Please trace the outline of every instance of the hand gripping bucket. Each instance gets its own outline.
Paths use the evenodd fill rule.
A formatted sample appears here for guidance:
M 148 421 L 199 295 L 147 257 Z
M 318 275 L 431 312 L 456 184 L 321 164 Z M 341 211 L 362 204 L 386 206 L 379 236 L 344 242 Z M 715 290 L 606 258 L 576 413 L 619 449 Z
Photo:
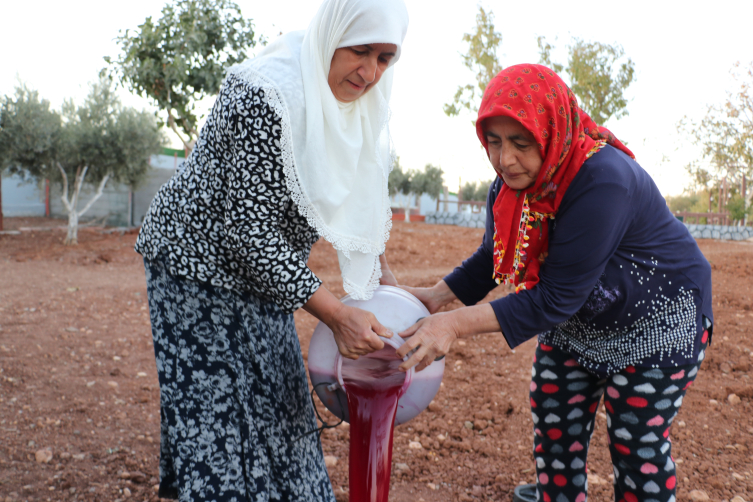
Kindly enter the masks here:
M 323 404 L 337 417 L 349 422 L 347 396 L 343 389 L 342 370 L 343 359 L 340 355 L 331 330 L 325 324 L 320 322 L 312 335 L 308 353 L 308 364 L 310 377 L 315 390 Z M 382 338 L 386 347 L 398 348 L 405 342 L 397 333 L 411 326 L 420 319 L 430 315 L 427 309 L 417 298 L 401 289 L 389 286 L 379 286 L 370 300 L 360 301 L 354 300 L 347 296 L 342 299 L 344 304 L 362 309 L 374 313 L 380 323 L 394 332 L 393 338 Z M 415 417 L 429 405 L 439 389 L 444 370 L 445 361 L 443 357 L 420 372 L 414 372 L 413 367 L 406 373 L 405 380 L 400 393 L 395 421 L 395 425 L 405 423 Z M 357 364 L 368 357 L 362 357 L 347 364 Z

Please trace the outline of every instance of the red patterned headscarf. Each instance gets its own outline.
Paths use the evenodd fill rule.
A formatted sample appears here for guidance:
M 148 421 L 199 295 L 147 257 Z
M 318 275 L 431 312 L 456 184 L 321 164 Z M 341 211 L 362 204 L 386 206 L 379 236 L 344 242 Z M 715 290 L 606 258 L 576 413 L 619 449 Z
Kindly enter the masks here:
M 553 71 L 543 65 L 526 64 L 509 67 L 501 71 L 488 85 L 481 103 L 476 124 L 478 137 L 489 153 L 483 129 L 484 120 L 491 117 L 508 116 L 518 121 L 532 134 L 538 144 L 543 163 L 534 185 L 522 190 L 514 190 L 503 184 L 493 207 L 495 232 L 494 239 L 494 278 L 498 283 L 515 284 L 516 292 L 533 287 L 539 280 L 539 271 L 548 251 L 548 220 L 554 218 L 567 189 L 584 162 L 608 143 L 634 158 L 633 154 L 605 128 L 598 126 L 579 106 L 573 93 Z

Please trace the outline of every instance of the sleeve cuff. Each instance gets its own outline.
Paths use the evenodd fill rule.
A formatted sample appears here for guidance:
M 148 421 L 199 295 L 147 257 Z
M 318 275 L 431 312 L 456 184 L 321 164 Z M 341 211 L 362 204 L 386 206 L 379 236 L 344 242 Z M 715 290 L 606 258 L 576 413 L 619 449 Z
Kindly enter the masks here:
M 528 337 L 517 337 L 510 321 L 512 317 L 509 307 L 511 297 L 504 297 L 490 302 L 498 321 L 503 335 L 510 348 L 513 349 L 537 335 L 535 335 Z
M 322 285 L 322 280 L 318 278 L 308 266 L 304 265 L 305 270 L 295 282 L 289 283 L 280 286 L 274 290 L 274 301 L 284 312 L 289 314 L 294 312 L 303 307 L 311 298 Z

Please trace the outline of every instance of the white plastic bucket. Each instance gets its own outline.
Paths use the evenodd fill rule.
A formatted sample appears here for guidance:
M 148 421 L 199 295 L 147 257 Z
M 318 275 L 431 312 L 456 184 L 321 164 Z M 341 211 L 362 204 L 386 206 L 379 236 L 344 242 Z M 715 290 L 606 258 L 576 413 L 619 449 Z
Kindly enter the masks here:
M 347 397 L 343 389 L 342 372 L 342 359 L 337 348 L 332 332 L 325 324 L 320 322 L 313 333 L 308 352 L 308 362 L 310 378 L 318 396 L 326 407 L 339 418 L 349 421 L 348 412 Z M 417 298 L 401 289 L 389 286 L 379 286 L 370 300 L 358 301 L 346 296 L 342 300 L 346 305 L 355 307 L 374 313 L 381 324 L 389 328 L 394 334 L 392 338 L 382 338 L 385 343 L 397 348 L 405 342 L 398 334 L 422 318 L 430 315 L 427 309 Z M 438 391 L 441 383 L 445 362 L 443 357 L 420 372 L 408 371 L 402 388 L 394 425 L 405 423 L 415 417 L 429 405 Z

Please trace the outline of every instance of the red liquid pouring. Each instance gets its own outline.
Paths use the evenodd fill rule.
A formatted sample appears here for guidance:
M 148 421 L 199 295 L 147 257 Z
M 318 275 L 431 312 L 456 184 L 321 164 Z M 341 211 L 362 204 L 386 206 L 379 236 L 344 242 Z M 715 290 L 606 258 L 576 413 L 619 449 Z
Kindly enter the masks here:
M 397 370 L 402 361 L 397 358 L 394 348 L 387 346 L 381 350 L 360 358 L 356 361 L 343 360 L 342 377 L 347 395 L 350 423 L 350 443 L 349 476 L 350 502 L 388 502 L 391 469 L 394 422 L 401 390 L 406 376 Z

